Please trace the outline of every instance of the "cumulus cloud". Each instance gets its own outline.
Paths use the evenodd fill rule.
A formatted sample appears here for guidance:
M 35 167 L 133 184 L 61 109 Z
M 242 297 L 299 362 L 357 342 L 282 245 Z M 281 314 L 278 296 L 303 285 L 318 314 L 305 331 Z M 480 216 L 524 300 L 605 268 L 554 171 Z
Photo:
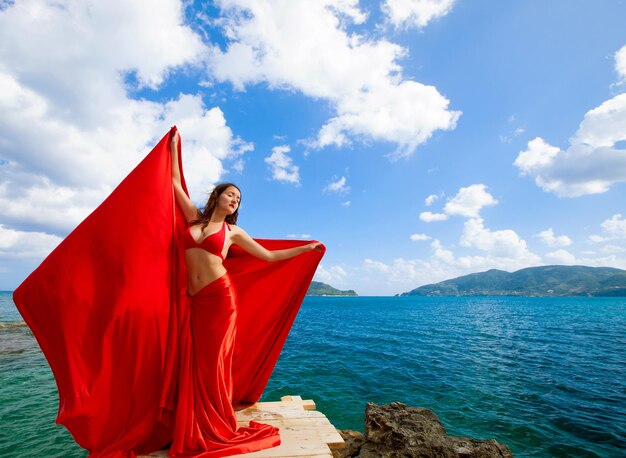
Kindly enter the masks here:
M 547 245 L 551 247 L 561 247 L 568 246 L 572 244 L 572 240 L 568 236 L 564 235 L 560 236 L 555 236 L 552 228 L 548 228 L 548 229 L 537 234 L 537 238 L 538 237 Z
M 484 221 L 480 218 L 471 218 L 465 222 L 463 232 L 460 239 L 460 245 L 466 247 L 473 247 L 485 252 L 491 257 L 511 259 L 518 263 L 526 265 L 536 264 L 539 260 L 538 256 L 530 252 L 527 247 L 526 242 L 518 236 L 516 232 L 510 229 L 492 231 L 484 226 Z
M 364 259 L 360 265 L 344 266 L 347 273 L 346 281 L 352 284 L 362 285 L 359 290 L 359 294 L 394 294 L 411 290 L 422 285 L 437 282 L 471 273 L 485 271 L 493 268 L 512 272 L 526 267 L 555 264 L 599 266 L 611 266 L 619 268 L 626 268 L 626 259 L 623 255 L 626 248 L 616 245 L 608 245 L 602 250 L 603 256 L 595 256 L 594 252 L 582 252 L 581 258 L 562 248 L 551 251 L 541 256 L 530 251 L 525 241 L 512 229 L 494 230 L 487 227 L 481 218 L 470 218 L 465 223 L 458 247 L 446 246 L 438 239 L 430 239 L 430 254 L 422 258 L 410 259 L 400 257 L 385 261 L 369 257 Z M 412 240 L 427 240 L 426 234 L 413 234 Z M 613 228 L 610 222 L 607 226 Z M 615 220 L 622 220 L 618 216 Z
M 355 139 L 387 141 L 397 146 L 389 156 L 393 159 L 409 156 L 437 130 L 454 129 L 461 112 L 448 110 L 449 102 L 435 87 L 402 78 L 402 68 L 396 61 L 405 55 L 405 49 L 384 39 L 377 40 L 346 30 L 349 24 L 363 24 L 367 16 L 359 10 L 358 0 L 324 0 L 312 2 L 307 0 L 260 0 L 253 2 L 245 0 L 222 0 L 217 2 L 225 17 L 220 21 L 227 42 L 225 51 L 214 45 L 208 58 L 208 66 L 213 78 L 219 81 L 230 81 L 237 90 L 244 90 L 247 85 L 266 83 L 271 88 L 297 91 L 307 96 L 328 101 L 335 113 L 320 129 L 316 138 L 307 142 L 311 148 L 323 148 L 330 145 L 341 146 L 348 145 Z
M 472 218 L 478 217 L 480 211 L 483 207 L 497 204 L 498 202 L 492 195 L 487 192 L 485 184 L 475 184 L 467 187 L 460 188 L 456 195 L 446 202 L 444 208 L 444 212 L 449 215 L 459 215 Z
M 316 272 L 314 276 L 314 280 L 329 284 L 334 287 L 338 285 L 344 285 L 348 275 L 346 271 L 342 266 L 338 265 L 334 265 L 328 268 L 327 269 L 324 263 L 320 263 L 317 268 Z
M 219 107 L 206 107 L 199 95 L 181 94 L 159 102 L 133 98 L 132 93 L 141 88 L 158 89 L 175 69 L 201 64 L 207 48 L 193 30 L 183 24 L 182 4 L 175 0 L 126 2 L 119 0 L 96 2 L 31 0 L 6 4 L 0 10 L 0 117 L 0 221 L 7 230 L 17 231 L 42 249 L 32 252 L 25 243 L 16 243 L 7 248 L 19 260 L 36 252 L 42 258 L 60 236 L 64 236 L 92 211 L 140 161 L 173 124 L 179 125 L 183 141 L 183 161 L 192 200 L 204 205 L 204 195 L 220 177 L 229 160 L 238 160 L 254 146 L 233 135 Z
M 601 225 L 604 232 L 608 234 L 611 238 L 616 239 L 626 239 L 626 221 L 621 214 L 614 214 L 611 218 L 604 221 Z
M 414 241 L 424 241 L 429 240 L 432 238 L 431 237 L 425 234 L 421 233 L 415 233 L 410 236 L 410 239 Z
M 445 214 L 441 213 L 435 213 L 428 211 L 424 212 L 420 212 L 419 219 L 425 222 L 431 222 L 447 220 L 448 218 L 449 217 Z
M 287 145 L 272 147 L 272 154 L 265 158 L 265 162 L 270 165 L 272 173 L 272 177 L 274 180 L 298 184 L 300 183 L 299 171 L 299 167 L 293 164 L 291 158 L 286 154 L 290 152 L 290 147 Z
M 0 224 L 0 257 L 6 259 L 24 259 L 28 260 L 33 259 L 38 260 L 48 255 L 62 240 L 60 237 L 41 232 L 30 231 L 32 232 L 19 231 L 7 228 Z
M 454 4 L 454 0 L 386 0 L 382 6 L 382 10 L 387 16 L 390 22 L 397 28 L 404 28 L 415 27 L 420 29 L 424 27 L 431 21 L 437 18 L 444 16 L 450 12 Z
M 379 261 L 371 260 L 373 259 L 366 258 L 363 263 L 366 268 L 370 270 L 379 271 L 384 272 L 389 270 L 391 268 L 385 264 Z
M 344 193 L 349 192 L 350 186 L 346 186 L 346 177 L 342 175 L 342 177 L 328 184 L 324 189 L 324 191 L 329 192 Z
M 393 294 L 410 290 L 425 284 L 434 283 L 466 274 L 495 268 L 510 271 L 542 263 L 541 259 L 526 248 L 525 243 L 512 231 L 493 231 L 481 225 L 472 229 L 473 233 L 468 229 L 467 239 L 471 239 L 472 248 L 479 250 L 479 254 L 458 255 L 449 248 L 445 247 L 439 239 L 433 239 L 430 244 L 430 255 L 422 259 L 394 258 L 390 263 L 366 257 L 361 265 L 350 269 L 350 280 L 354 283 L 364 285 L 362 292 L 372 294 Z
M 569 141 L 569 145 L 565 150 L 547 143 L 542 137 L 537 137 L 529 142 L 526 150 L 520 152 L 514 163 L 523 175 L 534 177 L 536 184 L 545 191 L 554 193 L 561 197 L 576 197 L 584 195 L 603 193 L 609 190 L 612 185 L 626 181 L 626 151 L 618 144 L 626 139 L 626 94 L 619 94 L 586 113 L 577 130 Z M 616 54 L 616 69 L 623 79 L 624 63 L 626 52 L 624 47 Z
M 450 216 L 460 215 L 469 218 L 478 218 L 482 207 L 496 205 L 499 202 L 486 190 L 487 186 L 483 184 L 474 184 L 469 186 L 460 188 L 456 195 L 448 199 L 443 209 L 443 213 L 436 213 L 428 211 L 420 213 L 419 219 L 425 222 L 445 221 Z M 424 203 L 428 206 L 438 199 L 441 195 L 430 194 L 426 199 Z
M 622 214 L 615 214 L 610 218 L 605 220 L 601 223 L 602 235 L 596 234 L 589 236 L 589 240 L 594 243 L 600 243 L 613 240 L 626 240 L 626 220 L 622 218 Z

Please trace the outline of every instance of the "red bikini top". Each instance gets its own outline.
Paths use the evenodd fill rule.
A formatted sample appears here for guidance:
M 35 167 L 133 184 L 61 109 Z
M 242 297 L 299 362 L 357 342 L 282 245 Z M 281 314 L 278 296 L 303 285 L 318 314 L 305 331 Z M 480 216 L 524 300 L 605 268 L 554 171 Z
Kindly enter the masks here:
M 222 252 L 225 240 L 225 226 L 228 226 L 228 231 L 232 230 L 225 220 L 221 229 L 217 232 L 209 235 L 203 239 L 200 243 L 196 242 L 191 233 L 191 226 L 188 226 L 185 232 L 184 240 L 183 244 L 185 249 L 194 248 L 199 248 L 204 250 L 219 257 L 223 260 Z

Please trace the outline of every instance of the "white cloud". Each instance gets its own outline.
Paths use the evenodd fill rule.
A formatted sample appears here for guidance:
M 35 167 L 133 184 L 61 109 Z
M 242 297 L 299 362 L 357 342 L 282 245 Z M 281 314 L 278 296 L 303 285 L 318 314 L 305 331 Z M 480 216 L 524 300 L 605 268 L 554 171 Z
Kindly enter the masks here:
M 65 235 L 90 213 L 137 164 L 174 123 L 179 126 L 183 140 L 183 162 L 193 201 L 204 204 L 204 193 L 222 176 L 224 160 L 239 159 L 254 146 L 234 136 L 219 108 L 207 108 L 198 95 L 179 94 L 174 100 L 158 102 L 132 98 L 128 90 L 146 87 L 155 89 L 166 80 L 172 70 L 187 65 L 199 65 L 206 50 L 199 37 L 183 23 L 181 3 L 174 0 L 125 2 L 120 0 L 93 3 L 76 1 L 54 2 L 32 0 L 7 4 L 0 11 L 0 122 L 0 158 L 5 161 L 0 167 L 0 224 L 33 233 Z M 12 257 L 31 252 L 24 244 L 15 244 Z M 48 253 L 43 249 L 39 253 L 42 258 Z
M 485 184 L 475 184 L 464 188 L 460 188 L 456 196 L 447 201 L 444 208 L 444 212 L 449 215 L 459 215 L 474 218 L 478 217 L 481 209 L 485 206 L 490 206 L 499 203 L 492 195 L 487 192 Z
M 390 267 L 385 264 L 379 261 L 371 260 L 373 259 L 366 258 L 364 261 L 364 265 L 366 269 L 371 270 L 383 272 L 389 271 Z
M 618 239 L 626 239 L 626 220 L 622 218 L 622 214 L 614 214 L 611 218 L 606 220 L 601 223 L 601 226 L 604 232 L 608 234 L 611 238 Z
M 600 225 L 602 230 L 603 236 L 595 234 L 589 236 L 589 241 L 593 243 L 600 243 L 615 240 L 626 240 L 626 220 L 622 218 L 622 214 L 614 214 L 611 218 L 604 220 Z
M 574 255 L 564 249 L 560 249 L 555 251 L 544 254 L 544 261 L 548 264 L 573 265 L 577 263 Z
M 426 26 L 432 20 L 444 16 L 450 12 L 454 4 L 454 0 L 386 0 L 382 7 L 383 12 L 387 15 L 390 22 L 397 28 L 402 28 L 415 27 L 420 29 Z
M 537 185 L 545 191 L 554 193 L 561 197 L 574 197 L 590 194 L 604 193 L 617 183 L 626 182 L 626 150 L 617 148 L 615 144 L 626 139 L 626 94 L 620 94 L 603 103 L 598 107 L 587 112 L 577 131 L 571 139 L 569 147 L 565 150 L 548 144 L 542 138 L 537 137 L 528 143 L 527 150 L 520 152 L 514 163 L 520 170 L 522 175 L 533 176 Z
M 327 185 L 324 189 L 324 191 L 328 192 L 332 192 L 343 193 L 349 192 L 350 188 L 351 187 L 346 185 L 346 178 L 347 177 L 343 176 L 341 178 Z
M 576 264 L 589 266 L 596 267 L 613 267 L 622 269 L 626 269 L 626 258 L 622 255 L 618 255 L 613 254 L 606 256 L 602 257 L 590 258 L 576 258 Z
M 334 265 L 327 269 L 324 264 L 320 263 L 317 268 L 314 278 L 315 281 L 319 281 L 330 285 L 334 287 L 345 287 L 348 274 L 342 266 L 338 265 Z
M 422 221 L 427 222 L 442 221 L 447 220 L 449 216 L 459 215 L 471 218 L 478 218 L 480 212 L 483 207 L 497 204 L 498 202 L 490 193 L 486 191 L 486 185 L 482 184 L 474 184 L 469 186 L 460 188 L 456 195 L 448 199 L 443 209 L 443 213 L 436 213 L 428 211 L 420 213 L 419 217 Z M 426 197 L 425 204 L 428 206 L 444 194 L 438 195 L 433 194 Z
M 577 130 L 572 137 L 566 150 L 550 145 L 539 136 L 528 143 L 527 150 L 520 152 L 514 163 L 520 169 L 521 174 L 533 176 L 537 185 L 545 191 L 554 193 L 561 197 L 575 197 L 583 195 L 603 193 L 609 190 L 612 185 L 626 181 L 626 150 L 617 147 L 618 142 L 626 140 L 626 94 L 622 93 L 606 101 L 599 106 L 587 112 Z M 623 83 L 626 73 L 626 45 L 615 54 L 616 70 Z
M 433 252 L 432 258 L 450 265 L 455 263 L 455 258 L 453 252 L 444 248 L 439 240 L 435 239 L 431 244 Z
M 27 232 L 10 229 L 4 227 L 0 223 L 0 258 L 9 259 L 23 259 L 28 260 L 32 259 L 37 260 L 41 259 L 48 255 L 63 239 L 59 237 L 41 232 Z
M 428 206 L 432 205 L 435 201 L 439 199 L 441 196 L 436 194 L 432 194 L 428 196 L 427 197 L 425 200 L 425 205 Z
M 410 236 L 410 239 L 414 241 L 424 241 L 429 240 L 432 238 L 431 237 L 425 234 L 421 233 L 415 233 Z
M 547 245 L 551 247 L 561 247 L 568 246 L 572 244 L 572 240 L 568 236 L 564 235 L 560 236 L 555 236 L 552 227 L 546 230 L 541 232 L 536 235 Z
M 287 235 L 288 238 L 303 239 L 309 239 L 311 238 L 311 234 L 304 233 L 302 234 L 297 234 L 291 233 Z
M 425 222 L 430 222 L 447 220 L 448 218 L 449 217 L 445 214 L 439 213 L 433 213 L 429 211 L 425 211 L 427 212 L 421 212 L 419 216 L 419 219 Z
M 170 125 L 177 123 L 183 140 L 183 166 L 192 199 L 200 205 L 205 204 L 205 195 L 223 173 L 222 161 L 236 157 L 251 149 L 252 145 L 234 137 L 219 108 L 206 109 L 198 96 L 182 95 L 176 100 L 163 104 L 128 101 L 127 106 L 107 132 L 102 128 L 81 129 L 69 122 L 60 122 L 45 111 L 32 116 L 33 99 L 18 96 L 29 91 L 20 86 L 24 91 L 0 93 L 0 125 L 4 125 L 11 132 L 5 136 L 9 144 L 1 149 L 3 155 L 10 162 L 0 168 L 0 212 L 4 223 L 60 233 L 66 233 L 74 227 L 96 207 L 147 153 L 156 140 L 166 133 Z M 17 93 L 21 109 L 12 110 L 3 102 Z
M 230 81 L 237 90 L 244 90 L 247 85 L 266 83 L 272 88 L 298 91 L 307 96 L 328 101 L 336 114 L 320 128 L 316 138 L 308 143 L 313 148 L 349 145 L 353 139 L 388 141 L 396 145 L 395 151 L 389 156 L 393 159 L 409 156 L 437 130 L 454 129 L 461 112 L 448 110 L 449 101 L 433 87 L 402 78 L 402 68 L 396 61 L 407 53 L 405 49 L 384 39 L 373 40 L 355 32 L 346 32 L 348 24 L 362 24 L 367 16 L 358 9 L 358 0 L 323 0 L 314 2 L 306 0 L 260 0 L 253 2 L 245 0 L 222 0 L 217 3 L 224 13 L 221 23 L 228 43 L 225 52 L 215 45 L 208 59 L 208 65 L 213 77 L 219 81 Z
M 345 207 L 349 207 L 351 205 L 351 201 L 348 200 L 341 203 L 341 205 Z
M 490 258 L 506 258 L 511 260 L 515 265 L 526 266 L 539 263 L 539 257 L 528 250 L 526 242 L 518 236 L 516 232 L 510 229 L 493 231 L 484 226 L 484 221 L 480 218 L 471 218 L 465 222 L 463 232 L 460 239 L 460 246 L 476 248 L 487 253 Z
M 609 254 L 613 254 L 626 253 L 626 247 L 622 246 L 612 245 L 606 245 L 600 250 L 604 253 Z
M 525 247 L 525 243 L 516 236 L 512 238 L 508 233 L 503 237 L 501 233 L 506 231 L 491 231 L 482 227 L 481 239 L 491 238 L 492 242 L 480 244 L 478 248 L 484 253 L 477 255 L 458 256 L 450 249 L 444 247 L 438 239 L 431 240 L 431 255 L 424 259 L 415 259 L 395 258 L 390 262 L 386 263 L 376 259 L 366 258 L 361 265 L 350 269 L 350 281 L 355 284 L 364 285 L 358 289 L 366 294 L 394 294 L 411 290 L 425 284 L 434 283 L 466 274 L 495 268 L 508 271 L 512 271 L 540 263 L 540 257 L 528 252 Z M 502 249 L 505 244 L 507 249 Z
M 182 3 L 176 0 L 126 2 L 119 0 L 99 2 L 29 0 L 7 3 L 0 8 L 0 189 L 0 221 L 2 225 L 0 267 L 8 273 L 2 276 L 4 288 L 13 288 L 57 245 L 60 240 L 94 209 L 141 160 L 174 123 L 179 126 L 183 141 L 183 164 L 192 199 L 200 205 L 205 203 L 206 193 L 222 176 L 225 166 L 234 161 L 233 168 L 241 167 L 243 154 L 254 146 L 236 137 L 228 126 L 221 109 L 206 106 L 199 95 L 182 94 L 156 102 L 132 96 L 137 89 L 158 90 L 173 71 L 184 71 L 189 66 L 200 65 L 207 50 L 198 36 L 183 23 Z
M 455 249 L 444 246 L 439 239 L 432 239 L 430 243 L 430 255 L 421 259 L 394 258 L 390 262 L 366 257 L 359 266 L 344 266 L 346 274 L 345 282 L 358 286 L 359 294 L 367 295 L 394 294 L 411 290 L 422 285 L 441 281 L 476 272 L 480 272 L 495 268 L 510 272 L 533 266 L 552 264 L 607 266 L 626 268 L 626 259 L 622 254 L 622 248 L 617 246 L 603 251 L 608 255 L 601 257 L 592 257 L 594 252 L 583 252 L 584 257 L 579 258 L 564 249 L 558 249 L 540 256 L 529 251 L 524 240 L 513 230 L 492 230 L 486 227 L 481 219 L 472 218 L 466 221 L 460 243 L 460 248 Z M 417 239 L 423 239 L 422 234 L 415 234 Z M 464 251 L 471 250 L 466 254 L 459 254 L 460 250 Z
M 299 167 L 293 164 L 291 158 L 286 154 L 291 151 L 289 146 L 283 144 L 283 146 L 272 147 L 272 154 L 264 159 L 270 165 L 272 173 L 272 177 L 274 180 L 287 182 L 296 184 L 300 184 Z

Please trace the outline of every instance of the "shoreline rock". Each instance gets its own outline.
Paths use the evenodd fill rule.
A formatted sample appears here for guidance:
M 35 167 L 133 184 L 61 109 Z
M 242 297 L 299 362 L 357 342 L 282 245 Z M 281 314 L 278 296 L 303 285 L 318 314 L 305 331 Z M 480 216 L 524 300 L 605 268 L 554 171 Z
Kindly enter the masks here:
M 345 442 L 345 448 L 333 451 L 333 458 L 346 458 L 350 457 L 367 458 L 433 457 L 442 458 L 454 457 L 473 458 L 485 457 L 504 458 L 512 458 L 513 454 L 508 447 L 493 439 L 484 440 L 446 435 L 445 428 L 434 412 L 426 408 L 408 407 L 399 401 L 384 405 L 378 405 L 374 403 L 367 403 L 365 411 L 365 434 L 350 430 L 338 430 Z

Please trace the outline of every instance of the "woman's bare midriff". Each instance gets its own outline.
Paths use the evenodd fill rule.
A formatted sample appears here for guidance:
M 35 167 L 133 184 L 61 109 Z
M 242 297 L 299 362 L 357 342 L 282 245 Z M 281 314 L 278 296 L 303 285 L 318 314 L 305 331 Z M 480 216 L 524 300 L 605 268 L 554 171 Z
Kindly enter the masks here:
M 224 275 L 227 271 L 224 267 L 220 258 L 200 248 L 190 248 L 185 250 L 185 254 L 188 276 L 188 284 L 187 288 L 189 296 L 193 296 L 204 287 Z

